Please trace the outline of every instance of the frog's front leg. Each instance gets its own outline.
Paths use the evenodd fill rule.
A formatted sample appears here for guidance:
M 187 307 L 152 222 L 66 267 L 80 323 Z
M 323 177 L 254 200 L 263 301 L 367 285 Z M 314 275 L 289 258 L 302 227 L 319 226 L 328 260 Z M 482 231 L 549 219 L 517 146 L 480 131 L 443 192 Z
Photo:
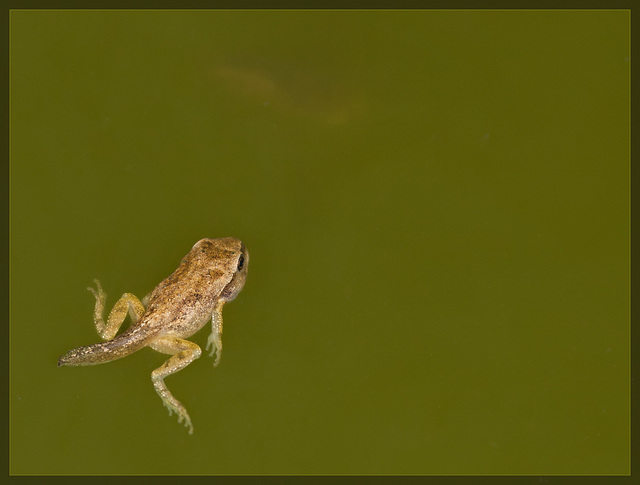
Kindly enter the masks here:
M 155 350 L 163 353 L 173 355 L 164 364 L 152 372 L 152 381 L 155 389 L 162 400 L 164 405 L 169 409 L 169 414 L 176 412 L 179 422 L 185 421 L 185 426 L 189 427 L 189 434 L 193 434 L 193 427 L 189 416 L 184 406 L 171 393 L 164 382 L 164 378 L 179 371 L 201 356 L 201 350 L 199 346 L 193 342 L 175 337 L 163 337 L 155 341 L 149 346 Z
M 106 325 L 104 321 L 103 316 L 106 298 L 106 294 L 103 290 L 99 280 L 94 279 L 97 289 L 90 287 L 86 288 L 93 293 L 96 299 L 94 314 L 94 322 L 99 336 L 104 340 L 109 340 L 113 339 L 124 321 L 128 312 L 134 325 L 140 319 L 145 312 L 145 308 L 138 298 L 134 295 L 129 293 L 124 293 L 114 306 L 110 313 Z
M 222 348 L 222 342 L 221 337 L 223 328 L 222 309 L 225 302 L 219 300 L 212 314 L 212 332 L 208 338 L 205 350 L 209 350 L 210 347 L 212 347 L 211 353 L 208 355 L 212 356 L 216 353 L 216 358 L 213 365 L 216 366 L 220 363 Z

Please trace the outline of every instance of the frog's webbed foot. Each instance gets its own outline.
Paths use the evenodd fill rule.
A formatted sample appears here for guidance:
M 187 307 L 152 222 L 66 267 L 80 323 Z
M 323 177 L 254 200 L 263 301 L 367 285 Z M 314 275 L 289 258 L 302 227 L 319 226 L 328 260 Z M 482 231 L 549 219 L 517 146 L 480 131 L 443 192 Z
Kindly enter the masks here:
M 106 298 L 106 294 L 103 290 L 100 281 L 97 279 L 93 280 L 95 284 L 97 289 L 95 289 L 92 287 L 87 287 L 87 290 L 91 292 L 97 300 L 101 301 L 103 307 Z
M 105 331 L 106 325 L 104 321 L 103 316 L 106 300 L 106 293 L 104 292 L 98 279 L 93 279 L 96 286 L 96 290 L 92 287 L 87 287 L 87 290 L 91 292 L 94 296 L 96 300 L 95 304 L 94 313 L 94 323 L 96 327 L 98 334 L 102 337 Z
M 193 434 L 193 426 L 191 420 L 185 407 L 178 400 L 174 398 L 172 403 L 163 399 L 163 405 L 168 409 L 170 417 L 174 411 L 178 417 L 178 422 L 181 423 L 184 421 L 184 425 L 189 429 L 189 434 Z

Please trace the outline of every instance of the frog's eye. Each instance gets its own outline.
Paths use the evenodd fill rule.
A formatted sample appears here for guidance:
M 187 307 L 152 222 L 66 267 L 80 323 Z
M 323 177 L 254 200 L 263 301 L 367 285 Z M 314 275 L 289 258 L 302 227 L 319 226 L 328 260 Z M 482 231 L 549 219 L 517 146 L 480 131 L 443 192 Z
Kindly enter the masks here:
M 244 265 L 244 255 L 241 255 L 238 261 L 237 270 L 237 271 L 241 271 Z

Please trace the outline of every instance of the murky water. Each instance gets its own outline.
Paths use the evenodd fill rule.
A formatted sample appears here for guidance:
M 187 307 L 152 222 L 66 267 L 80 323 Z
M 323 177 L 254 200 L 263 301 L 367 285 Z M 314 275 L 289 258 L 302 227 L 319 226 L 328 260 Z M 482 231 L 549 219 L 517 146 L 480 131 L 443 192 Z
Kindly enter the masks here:
M 626 473 L 629 469 L 628 173 L 629 33 L 627 12 L 435 12 L 12 11 L 11 16 L 11 305 L 10 340 L 11 472 L 18 474 L 523 474 Z M 116 362 L 87 368 L 56 368 L 56 359 L 68 349 L 99 341 L 92 323 L 93 297 L 85 288 L 99 277 L 112 305 L 124 291 L 143 296 L 172 271 L 198 238 L 240 237 L 252 254 L 246 289 L 225 308 L 224 355 L 217 369 L 206 355 L 166 381 L 189 411 L 196 431 L 192 437 L 163 408 L 151 385 L 150 373 L 167 358 L 148 349 Z M 204 348 L 209 331 L 204 329 L 192 339 Z

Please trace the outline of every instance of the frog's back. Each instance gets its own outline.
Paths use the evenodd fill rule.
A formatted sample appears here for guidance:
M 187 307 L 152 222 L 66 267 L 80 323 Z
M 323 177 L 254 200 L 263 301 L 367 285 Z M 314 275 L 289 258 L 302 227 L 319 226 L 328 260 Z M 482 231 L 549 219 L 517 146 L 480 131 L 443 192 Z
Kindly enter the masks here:
M 150 296 L 145 315 L 140 321 L 141 325 L 153 328 L 164 327 L 167 333 L 177 333 L 181 335 L 190 335 L 199 329 L 192 329 L 193 325 L 204 325 L 210 316 L 222 292 L 232 279 L 234 273 L 223 266 L 228 259 L 214 255 L 202 253 L 197 244 L 183 259 L 178 268 L 169 276 L 156 286 Z

